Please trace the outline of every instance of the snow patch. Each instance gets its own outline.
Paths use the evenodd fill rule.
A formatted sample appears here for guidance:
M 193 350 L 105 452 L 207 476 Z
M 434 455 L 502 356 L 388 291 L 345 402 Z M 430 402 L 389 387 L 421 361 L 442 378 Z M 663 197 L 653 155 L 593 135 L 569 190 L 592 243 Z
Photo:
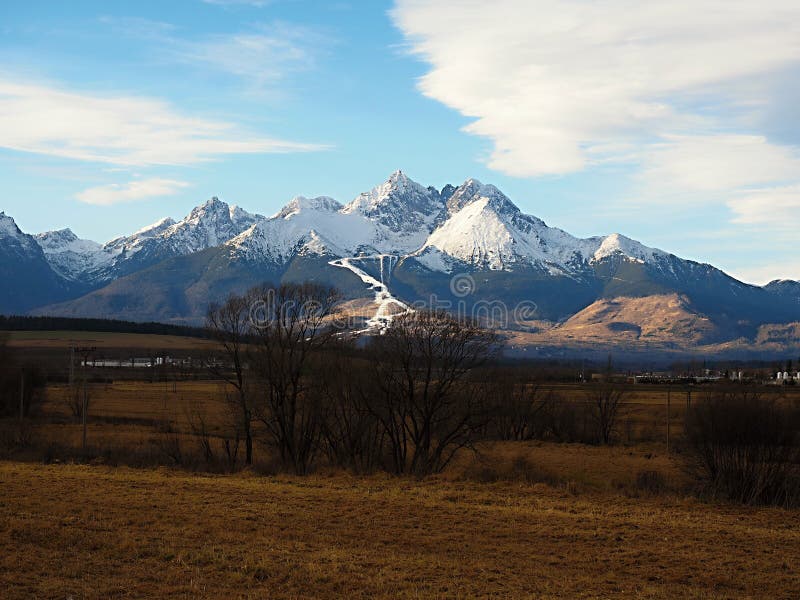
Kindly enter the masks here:
M 375 295 L 374 301 L 377 307 L 374 316 L 366 322 L 368 328 L 358 333 L 375 332 L 385 332 L 397 316 L 412 313 L 413 309 L 392 295 L 385 281 L 385 274 L 390 273 L 399 257 L 392 255 L 379 254 L 373 256 L 354 258 L 343 258 L 330 261 L 330 265 L 350 270 L 366 284 L 370 290 L 374 291 Z M 362 260 L 380 260 L 380 281 L 374 278 L 361 268 L 357 267 L 354 263 Z M 384 261 L 388 261 L 388 271 L 384 271 Z

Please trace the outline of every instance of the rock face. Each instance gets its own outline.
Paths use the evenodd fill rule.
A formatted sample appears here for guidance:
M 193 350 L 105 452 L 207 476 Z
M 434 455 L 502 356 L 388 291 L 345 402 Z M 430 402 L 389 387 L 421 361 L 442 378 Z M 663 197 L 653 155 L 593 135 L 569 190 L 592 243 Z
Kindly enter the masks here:
M 57 274 L 50 265 L 44 253 L 34 237 L 23 233 L 12 218 L 0 211 L 0 280 L 3 284 L 0 288 L 0 310 L 5 313 L 14 314 L 21 314 L 45 303 L 67 298 L 81 290 L 73 290 L 69 282 Z
M 775 282 L 763 288 L 742 283 L 710 265 L 686 260 L 618 234 L 581 239 L 523 212 L 497 188 L 472 179 L 439 190 L 418 184 L 398 170 L 381 184 L 344 205 L 329 197 L 295 198 L 269 218 L 253 215 L 213 198 L 179 221 L 165 219 L 133 234 L 102 245 L 78 239 L 70 230 L 49 232 L 27 240 L 29 253 L 46 258 L 55 292 L 50 301 L 32 305 L 41 313 L 198 322 L 209 302 L 262 282 L 310 280 L 339 287 L 348 300 L 367 302 L 379 295 L 398 306 L 434 298 L 469 311 L 485 302 L 536 307 L 532 319 L 555 340 L 649 340 L 689 347 L 728 340 L 757 339 L 767 325 L 800 322 L 800 282 Z M 451 281 L 455 275 L 470 277 L 467 295 L 453 289 Z

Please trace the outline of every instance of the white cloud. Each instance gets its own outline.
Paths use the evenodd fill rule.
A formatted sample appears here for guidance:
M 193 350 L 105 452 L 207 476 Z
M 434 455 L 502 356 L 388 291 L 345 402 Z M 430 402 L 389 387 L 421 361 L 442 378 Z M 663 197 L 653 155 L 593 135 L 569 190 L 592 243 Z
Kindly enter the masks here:
M 77 194 L 75 198 L 81 202 L 92 205 L 107 206 L 150 199 L 156 197 L 173 195 L 182 188 L 188 187 L 189 183 L 168 179 L 153 178 L 133 181 L 124 184 L 112 184 L 89 188 Z
M 458 0 L 397 0 L 392 16 L 408 40 L 412 51 L 431 65 L 418 84 L 423 93 L 473 119 L 465 131 L 491 139 L 494 145 L 488 166 L 517 177 L 570 173 L 607 160 L 629 160 L 637 155 L 614 149 L 634 143 L 642 150 L 668 136 L 704 131 L 711 135 L 738 131 L 743 124 L 760 121 L 753 114 L 769 113 L 780 72 L 800 63 L 800 4 L 795 0 L 674 0 L 667 2 L 643 2 L 639 0 L 580 1 L 576 0 Z
M 247 32 L 211 35 L 200 41 L 194 41 L 175 38 L 162 39 L 165 49 L 178 60 L 243 78 L 249 87 L 260 87 L 278 82 L 291 73 L 313 68 L 318 51 L 328 40 L 312 29 L 280 22 L 267 25 L 262 24 Z
M 644 151 L 643 172 L 644 181 L 651 187 L 668 188 L 689 192 L 725 192 L 751 186 L 793 181 L 800 177 L 800 152 L 796 147 L 772 144 L 764 136 L 750 135 L 686 135 L 682 136 L 668 136 L 663 143 L 655 144 Z
M 321 150 L 324 146 L 271 138 L 244 131 L 235 124 L 183 114 L 162 100 L 135 96 L 102 96 L 77 93 L 46 86 L 21 83 L 0 79 L 0 147 L 16 150 L 82 160 L 130 166 L 169 165 L 187 165 L 215 159 L 226 155 L 252 153 L 279 153 Z
M 800 184 L 788 186 L 748 190 L 729 200 L 728 205 L 734 213 L 733 223 L 748 225 L 769 225 L 772 230 L 785 230 L 792 233 L 792 238 L 795 243 L 800 235 Z
M 314 67 L 318 58 L 334 40 L 320 29 L 278 20 L 250 24 L 246 29 L 234 32 L 216 33 L 206 33 L 200 37 L 183 34 L 181 29 L 171 24 L 139 18 L 123 17 L 102 17 L 101 22 L 112 29 L 116 34 L 133 38 L 139 41 L 146 41 L 155 61 L 161 64 L 168 62 L 238 77 L 249 89 L 261 91 L 268 87 L 273 94 L 283 92 L 288 76 Z M 251 4 L 258 7 L 262 3 L 238 2 L 225 1 L 211 3 L 225 6 Z

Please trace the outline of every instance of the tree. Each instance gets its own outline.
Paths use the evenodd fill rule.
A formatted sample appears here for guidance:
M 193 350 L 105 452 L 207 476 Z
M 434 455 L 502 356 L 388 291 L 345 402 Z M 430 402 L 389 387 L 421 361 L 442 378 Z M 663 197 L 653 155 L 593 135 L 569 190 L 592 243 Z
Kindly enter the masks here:
M 251 309 L 253 295 L 240 296 L 232 295 L 222 304 L 213 304 L 208 310 L 206 324 L 212 338 L 220 345 L 227 363 L 220 364 L 214 359 L 208 361 L 208 368 L 215 376 L 224 381 L 236 391 L 230 399 L 239 417 L 239 422 L 245 438 L 246 464 L 251 466 L 253 459 L 253 440 L 252 429 L 254 414 L 251 398 L 247 385 L 245 369 L 246 347 L 248 340 L 252 338 Z
M 460 449 L 471 445 L 488 419 L 487 405 L 481 394 L 474 394 L 466 377 L 489 358 L 496 346 L 496 335 L 469 322 L 461 322 L 446 313 L 431 311 L 422 311 L 396 317 L 384 335 L 374 338 L 367 349 L 373 361 L 375 383 L 379 391 L 370 401 L 370 409 L 383 425 L 391 450 L 394 471 L 398 474 L 411 473 L 420 476 L 441 472 Z
M 610 444 L 615 431 L 618 417 L 625 398 L 625 390 L 614 382 L 614 370 L 612 356 L 609 354 L 602 382 L 595 385 L 588 393 L 589 413 L 596 427 L 597 441 L 605 445 Z
M 29 416 L 35 409 L 41 398 L 41 394 L 46 382 L 43 372 L 37 365 L 23 364 L 17 361 L 12 351 L 7 344 L 8 335 L 0 331 L 0 417 L 7 416 Z M 22 408 L 22 415 L 19 414 Z
M 282 465 L 298 474 L 307 474 L 315 456 L 322 427 L 322 412 L 319 398 L 320 382 L 307 372 L 311 364 L 311 358 L 331 340 L 335 333 L 326 322 L 340 295 L 335 289 L 310 283 L 297 284 L 283 284 L 277 287 L 267 287 L 252 291 L 255 341 L 252 354 L 252 364 L 262 385 L 259 412 L 259 416 L 278 451 Z
M 687 412 L 686 433 L 697 464 L 713 492 L 722 494 L 733 500 L 750 504 L 773 504 L 789 506 L 800 504 L 800 480 L 796 468 L 800 460 L 800 411 L 796 405 L 765 396 L 760 391 L 741 390 L 715 392 L 700 400 Z
M 384 447 L 385 432 L 381 423 L 369 409 L 369 400 L 377 392 L 370 365 L 366 357 L 357 355 L 355 344 L 350 341 L 344 341 L 332 346 L 318 357 L 315 368 L 321 379 L 323 408 L 322 431 L 322 441 L 329 460 L 334 464 L 360 474 L 369 473 L 380 465 Z
M 545 391 L 525 374 L 498 370 L 487 373 L 487 380 L 490 387 L 488 392 L 493 406 L 494 423 L 498 437 L 503 440 L 523 441 L 542 437 L 547 427 L 547 420 L 553 401 L 552 391 Z

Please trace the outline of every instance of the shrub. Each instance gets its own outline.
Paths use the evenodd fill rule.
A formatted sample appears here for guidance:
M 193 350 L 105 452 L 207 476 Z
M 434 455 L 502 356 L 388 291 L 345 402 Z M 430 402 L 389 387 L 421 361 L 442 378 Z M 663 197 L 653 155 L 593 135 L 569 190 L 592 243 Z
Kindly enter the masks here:
M 712 493 L 722 495 L 732 500 L 747 504 L 792 505 L 800 501 L 800 478 L 797 471 L 800 458 L 798 434 L 800 423 L 800 412 L 797 408 L 763 397 L 759 393 L 750 391 L 718 393 L 698 402 L 687 414 L 687 438 L 692 448 L 695 460 Z

